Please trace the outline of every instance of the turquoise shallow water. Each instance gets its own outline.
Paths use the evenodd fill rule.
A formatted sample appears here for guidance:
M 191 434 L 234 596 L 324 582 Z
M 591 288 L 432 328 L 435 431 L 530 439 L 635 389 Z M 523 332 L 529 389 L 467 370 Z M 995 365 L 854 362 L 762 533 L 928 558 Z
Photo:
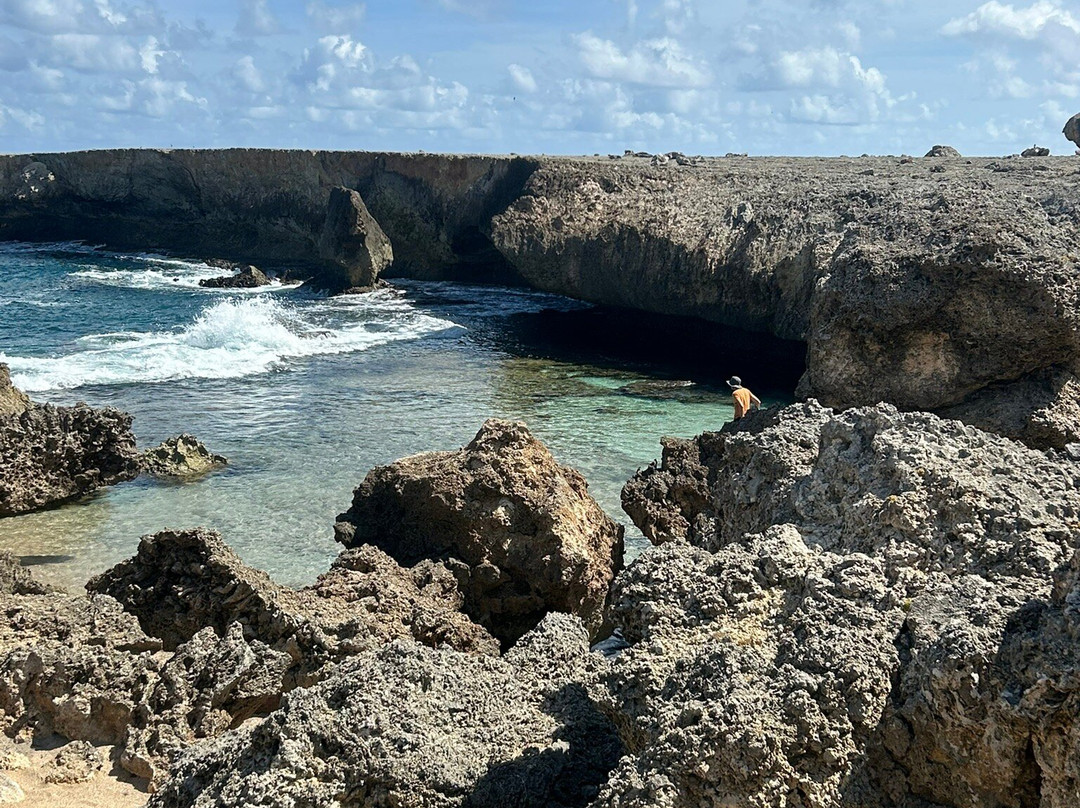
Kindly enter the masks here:
M 564 298 L 519 290 L 412 282 L 369 295 L 328 299 L 280 286 L 257 292 L 200 289 L 197 279 L 221 273 L 200 264 L 146 255 L 116 255 L 74 245 L 15 245 L 0 245 L 0 360 L 10 363 L 14 380 L 40 402 L 112 405 L 132 413 L 140 447 L 188 431 L 231 460 L 228 469 L 184 485 L 140 478 L 53 511 L 0 520 L 0 545 L 37 564 L 39 577 L 71 587 L 133 553 L 141 535 L 162 529 L 203 525 L 217 529 L 246 561 L 293 585 L 312 581 L 341 549 L 333 540 L 334 517 L 349 506 L 352 490 L 371 467 L 419 451 L 456 448 L 471 439 L 485 417 L 523 419 L 562 462 L 580 469 L 605 511 L 628 526 L 628 547 L 633 556 L 645 543 L 618 506 L 624 480 L 658 455 L 661 435 L 691 436 L 731 419 L 730 397 L 720 382 L 726 374 L 752 372 L 725 357 L 682 354 L 669 362 L 646 358 L 611 337 L 611 314 Z M 767 402 L 784 399 L 785 390 L 757 390 Z M 634 334 L 633 315 L 620 315 L 620 327 Z

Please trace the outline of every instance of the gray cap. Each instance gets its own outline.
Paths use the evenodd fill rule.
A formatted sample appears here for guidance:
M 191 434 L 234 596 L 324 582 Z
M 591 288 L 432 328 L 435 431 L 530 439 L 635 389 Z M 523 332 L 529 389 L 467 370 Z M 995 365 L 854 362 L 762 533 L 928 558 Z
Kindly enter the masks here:
M 728 381 L 727 379 L 727 384 L 733 389 L 737 389 L 743 386 L 742 385 L 741 378 L 737 376 L 732 376 Z

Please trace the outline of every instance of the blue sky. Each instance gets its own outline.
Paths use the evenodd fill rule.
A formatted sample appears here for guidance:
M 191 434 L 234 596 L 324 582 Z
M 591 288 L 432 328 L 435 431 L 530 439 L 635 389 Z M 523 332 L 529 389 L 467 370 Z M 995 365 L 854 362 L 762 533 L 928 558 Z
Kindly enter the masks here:
M 972 0 L 530 0 L 308 0 L 0 0 L 0 152 L 27 152 L 130 146 L 214 147 L 241 146 L 502 153 L 592 154 L 634 150 L 807 155 L 923 153 L 936 142 L 953 145 L 966 154 L 1011 154 L 1037 142 L 1065 155 L 1074 149 L 1059 133 L 1067 117 L 1080 110 L 1080 4 L 1048 0 L 1014 3 Z

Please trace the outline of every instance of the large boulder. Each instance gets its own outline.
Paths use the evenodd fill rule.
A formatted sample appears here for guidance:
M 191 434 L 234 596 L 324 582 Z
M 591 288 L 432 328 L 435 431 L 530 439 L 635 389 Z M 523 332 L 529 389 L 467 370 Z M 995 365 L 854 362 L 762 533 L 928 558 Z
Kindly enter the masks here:
M 257 805 L 276 808 L 341 804 L 358 808 L 393 805 L 492 808 L 508 806 L 565 808 L 588 805 L 620 756 L 621 747 L 610 723 L 596 710 L 579 683 L 593 680 L 603 657 L 589 652 L 586 632 L 576 618 L 553 614 L 521 642 L 522 655 L 500 659 L 432 649 L 402 639 L 347 661 L 319 685 L 287 694 L 281 708 L 257 725 L 231 733 L 179 757 L 170 778 L 148 803 L 149 808 L 206 808 L 223 805 Z
M 132 479 L 138 474 L 137 453 L 134 436 L 131 431 L 132 416 L 111 408 L 94 409 L 82 404 L 73 407 L 35 406 L 11 384 L 7 367 L 0 364 L 0 516 L 10 516 L 46 508 L 90 493 L 98 488 Z
M 380 547 L 404 565 L 443 558 L 460 583 L 466 613 L 509 645 L 553 610 L 578 614 L 594 635 L 602 624 L 610 582 L 623 564 L 623 527 L 608 517 L 588 493 L 585 479 L 575 470 L 559 465 L 544 444 L 532 436 L 524 424 L 493 419 L 486 421 L 471 443 L 457 451 L 424 453 L 373 469 L 355 491 L 351 508 L 337 518 L 336 539 L 351 547 L 370 544 Z
M 374 546 L 345 552 L 313 586 L 298 590 L 276 584 L 265 572 L 246 566 L 216 532 L 199 529 L 185 531 L 165 531 L 142 538 L 137 555 L 89 581 L 87 589 L 116 598 L 149 635 L 160 638 L 166 649 L 174 649 L 208 627 L 222 637 L 237 623 L 243 627 L 243 636 L 290 655 L 285 688 L 313 682 L 327 663 L 403 637 L 480 653 L 497 653 L 498 646 L 489 634 L 458 611 L 461 601 L 453 577 L 439 569 L 404 570 Z
M 958 158 L 962 156 L 959 151 L 953 147 L 946 145 L 934 145 L 927 153 L 924 157 L 941 157 Z
M 1070 118 L 1066 123 L 1062 131 L 1066 139 L 1072 142 L 1078 147 L 1080 147 L 1080 112 Z
M 309 284 L 333 292 L 342 292 L 373 287 L 380 273 L 393 262 L 393 251 L 390 241 L 370 213 L 358 192 L 344 187 L 337 187 L 330 190 L 326 216 L 318 244 L 319 255 L 329 267 L 311 280 Z
M 666 446 L 664 462 L 640 473 L 624 492 L 633 519 L 661 546 L 647 552 L 616 581 L 611 618 L 633 646 L 616 658 L 600 697 L 630 750 L 596 805 L 681 807 L 715 802 L 764 806 L 1037 806 L 1053 808 L 1076 804 L 1080 760 L 1074 752 L 1080 656 L 1078 527 L 1080 488 L 1073 461 L 928 414 L 902 414 L 887 404 L 836 414 L 813 402 L 751 415 L 732 428 Z

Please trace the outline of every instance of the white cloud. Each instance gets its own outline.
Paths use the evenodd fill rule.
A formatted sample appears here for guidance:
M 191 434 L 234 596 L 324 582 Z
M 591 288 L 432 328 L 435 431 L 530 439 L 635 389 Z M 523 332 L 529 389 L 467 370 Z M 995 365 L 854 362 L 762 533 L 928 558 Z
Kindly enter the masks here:
M 20 0 L 1 0 L 0 5 L 0 25 L 8 25 L 25 30 L 46 34 L 67 33 L 151 33 L 164 27 L 164 21 L 154 2 L 148 2 L 125 6 L 123 10 L 117 10 L 106 0 Z
M 537 82 L 529 69 L 517 64 L 509 64 L 508 69 L 513 85 L 518 91 L 526 93 L 535 93 L 538 88 Z
M 240 87 L 244 90 L 251 93 L 262 93 L 266 88 L 266 84 L 251 55 L 247 55 L 238 60 L 233 69 L 233 75 Z
M 966 16 L 949 21 L 942 29 L 943 34 L 950 36 L 991 33 L 1028 40 L 1038 39 L 1046 30 L 1056 27 L 1080 35 L 1080 20 L 1051 0 L 1040 0 L 1028 8 L 1016 8 L 1012 5 L 991 0 Z
M 64 33 L 52 36 L 48 39 L 49 49 L 46 57 L 49 63 L 57 67 L 68 67 L 85 72 L 136 72 L 142 69 L 142 59 L 136 47 L 130 42 L 122 38 L 101 36 L 93 34 Z
M 711 84 L 711 74 L 706 64 L 689 56 L 677 40 L 668 37 L 636 43 L 631 49 L 624 51 L 612 41 L 599 38 L 590 32 L 574 36 L 582 63 L 593 77 L 656 87 L 703 87 Z
M 306 14 L 318 31 L 325 33 L 346 33 L 355 32 L 360 26 L 363 21 L 366 11 L 364 3 L 358 3 L 342 6 L 332 6 L 318 0 L 313 0 L 306 5 Z
M 279 33 L 281 29 L 280 23 L 268 7 L 267 0 L 243 0 L 240 10 L 240 15 L 236 25 L 236 33 L 245 36 L 266 36 Z

